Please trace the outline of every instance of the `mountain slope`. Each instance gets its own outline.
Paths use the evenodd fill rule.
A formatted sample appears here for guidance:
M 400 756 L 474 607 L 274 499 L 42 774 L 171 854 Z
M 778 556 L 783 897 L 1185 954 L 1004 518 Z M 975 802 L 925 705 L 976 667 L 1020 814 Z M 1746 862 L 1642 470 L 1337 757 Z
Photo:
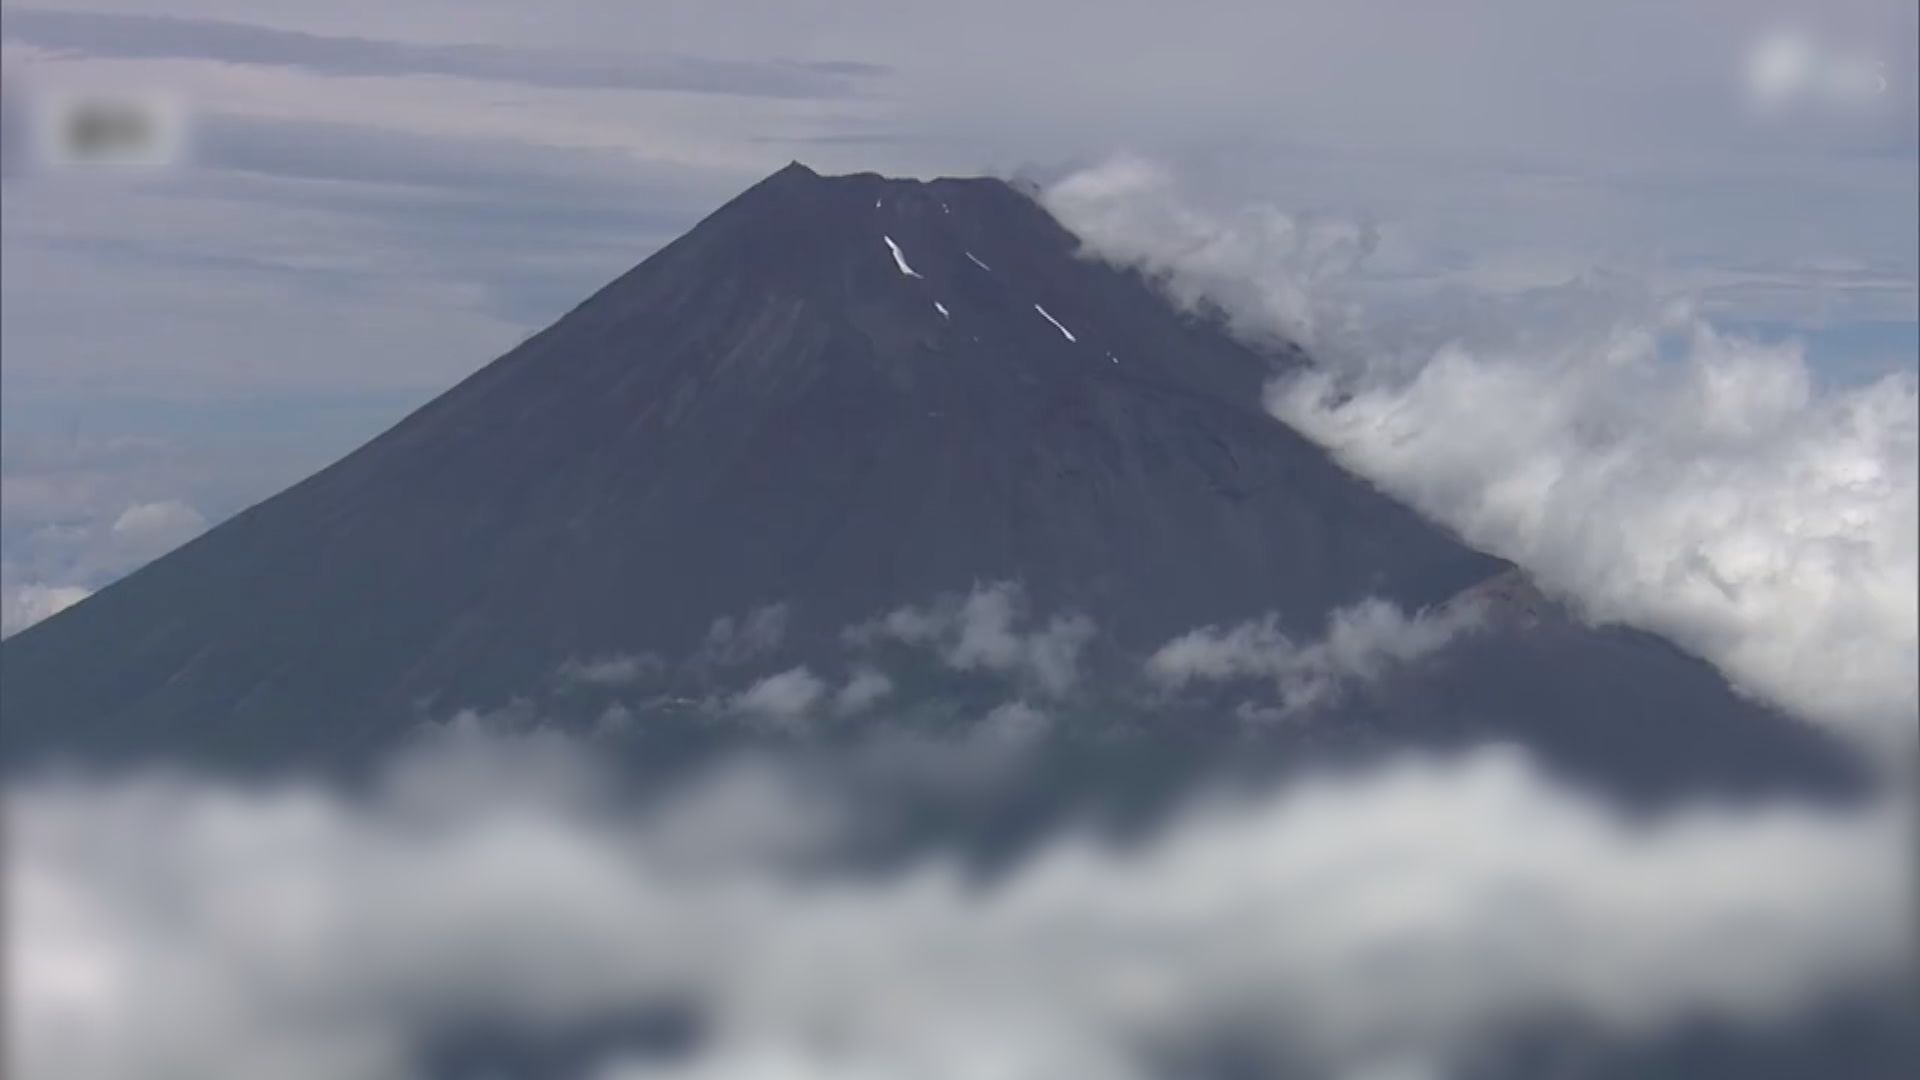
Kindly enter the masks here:
M 1038 610 L 1080 610 L 1095 620 L 1107 678 L 1186 629 L 1276 611 L 1289 634 L 1312 638 L 1333 609 L 1373 596 L 1413 609 L 1440 602 L 1507 569 L 1373 491 L 1260 408 L 1260 386 L 1277 364 L 1304 362 L 1285 345 L 1263 353 L 1229 337 L 1215 321 L 1175 310 L 1141 277 L 1078 257 L 1075 240 L 1023 194 L 998 181 L 820 177 L 796 163 L 758 184 L 545 330 L 343 460 L 0 647 L 9 756 L 166 754 L 251 764 L 335 761 L 380 749 L 424 718 L 537 694 L 570 659 L 615 654 L 692 655 L 716 618 L 778 602 L 790 615 L 775 665 L 834 658 L 844 628 L 896 607 L 994 580 L 1021 581 Z M 1739 735 L 1732 773 L 1833 776 L 1824 744 L 1773 713 L 1735 698 L 1711 671 L 1649 638 L 1566 626 L 1537 669 L 1583 672 L 1588 657 L 1625 655 L 1600 689 L 1513 670 L 1497 634 L 1440 694 L 1375 702 L 1405 727 L 1441 703 L 1456 723 L 1580 733 L 1602 724 L 1671 726 L 1657 706 L 1683 701 L 1689 724 L 1678 759 L 1645 768 L 1715 768 L 1728 732 Z

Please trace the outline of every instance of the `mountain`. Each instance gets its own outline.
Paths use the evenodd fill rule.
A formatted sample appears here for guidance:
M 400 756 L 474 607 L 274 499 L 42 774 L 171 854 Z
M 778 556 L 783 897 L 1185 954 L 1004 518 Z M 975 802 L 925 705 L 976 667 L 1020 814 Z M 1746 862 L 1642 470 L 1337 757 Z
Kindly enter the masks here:
M 332 466 L 0 646 L 8 760 L 172 756 L 253 767 L 335 763 L 372 755 L 430 718 L 550 697 L 557 673 L 595 656 L 660 658 L 660 701 L 695 701 L 713 682 L 694 662 L 721 619 L 777 610 L 778 638 L 740 676 L 846 664 L 846 628 L 988 582 L 1018 582 L 1034 612 L 1080 612 L 1093 626 L 1085 687 L 1125 685 L 1155 648 L 1196 627 L 1275 616 L 1289 638 L 1312 640 L 1336 610 L 1375 597 L 1415 612 L 1469 593 L 1491 605 L 1493 627 L 1285 730 L 1276 745 L 1509 737 L 1609 783 L 1645 791 L 1697 783 L 1845 785 L 1846 759 L 1826 738 L 1732 692 L 1713 670 L 1646 634 L 1586 627 L 1537 593 L 1513 570 L 1382 496 L 1261 408 L 1261 386 L 1279 368 L 1309 362 L 1295 347 L 1239 342 L 1209 313 L 1178 310 L 1144 277 L 1083 257 L 1076 240 L 1024 193 L 998 180 L 823 177 L 796 163 L 757 184 L 547 328 Z M 1227 737 L 1232 724 L 1191 723 L 1171 735 L 1196 747 Z M 1088 717 L 1123 706 L 1082 702 Z

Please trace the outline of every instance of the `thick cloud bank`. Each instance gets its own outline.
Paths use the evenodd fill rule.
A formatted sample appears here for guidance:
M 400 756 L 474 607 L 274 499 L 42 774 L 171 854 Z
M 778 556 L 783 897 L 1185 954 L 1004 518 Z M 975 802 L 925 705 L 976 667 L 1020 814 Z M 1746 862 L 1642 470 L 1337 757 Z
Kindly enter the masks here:
M 1639 305 L 1646 315 L 1581 310 L 1578 296 L 1542 289 L 1531 314 L 1553 317 L 1478 335 L 1469 329 L 1415 352 L 1371 329 L 1352 304 L 1332 302 L 1326 279 L 1365 252 L 1364 234 L 1306 227 L 1273 212 L 1219 218 L 1185 207 L 1165 175 L 1135 161 L 1070 177 L 1048 193 L 1047 203 L 1098 255 L 1160 274 L 1178 299 L 1208 297 L 1225 306 L 1243 331 L 1297 336 L 1317 346 L 1318 367 L 1270 387 L 1270 411 L 1330 448 L 1341 463 L 1489 551 L 1513 560 L 1596 621 L 1624 621 L 1661 634 L 1718 665 L 1736 685 L 1808 717 L 1907 747 L 1920 711 L 1920 582 L 1916 576 L 1920 415 L 1913 376 L 1899 373 L 1859 388 L 1819 388 L 1799 342 L 1760 343 L 1722 332 L 1682 304 Z
M 1822 993 L 1896 973 L 1906 954 L 1905 812 L 1887 808 L 1707 807 L 1634 821 L 1549 784 L 1521 758 L 1499 751 L 1403 764 L 1198 806 L 1137 850 L 1060 837 L 999 879 L 984 884 L 937 857 L 885 877 L 824 870 L 806 857 L 834 847 L 852 808 L 776 769 L 738 769 L 643 813 L 618 801 L 571 746 L 541 738 L 496 742 L 461 737 L 405 762 L 362 799 L 313 786 L 242 788 L 175 777 L 27 783 L 11 793 L 9 1075 L 28 1080 L 100 1080 L 133 1075 L 348 1080 L 410 1074 L 423 1039 L 462 1020 L 536 1031 L 652 1007 L 693 1007 L 703 1022 L 687 1057 L 631 1060 L 608 1076 L 1145 1077 L 1221 1041 L 1328 1076 L 1416 1066 L 1438 1076 L 1502 1029 L 1550 1019 L 1619 1040 L 1654 1035 L 1687 1016 L 1761 1025 L 1779 1022 Z
M 1269 402 L 1277 414 L 1333 449 L 1343 463 L 1462 532 L 1469 540 L 1526 566 L 1545 586 L 1574 597 L 1594 619 L 1636 622 L 1717 662 L 1736 684 L 1807 716 L 1884 735 L 1911 737 L 1916 715 L 1916 397 L 1911 377 L 1891 377 L 1859 390 L 1818 395 L 1797 346 L 1766 346 L 1721 336 L 1701 320 L 1682 316 L 1665 326 L 1620 328 L 1606 336 L 1515 356 L 1445 349 L 1408 381 L 1341 390 L 1331 374 L 1310 375 L 1276 387 Z M 1676 334 L 1682 356 L 1661 357 L 1664 334 Z

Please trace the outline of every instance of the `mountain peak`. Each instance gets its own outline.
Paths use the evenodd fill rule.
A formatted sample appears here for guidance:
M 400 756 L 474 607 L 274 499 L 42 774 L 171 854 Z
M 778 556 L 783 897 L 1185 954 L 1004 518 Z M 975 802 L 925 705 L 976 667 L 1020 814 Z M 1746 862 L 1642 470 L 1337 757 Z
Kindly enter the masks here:
M 921 196 L 947 200 L 965 197 L 1006 199 L 1009 195 L 1031 203 L 1033 195 L 1000 178 L 988 176 L 944 176 L 927 179 L 909 176 L 892 176 L 869 170 L 838 174 L 824 174 L 795 159 L 748 189 L 740 198 L 746 198 L 763 189 L 806 194 L 814 198 L 876 198 Z

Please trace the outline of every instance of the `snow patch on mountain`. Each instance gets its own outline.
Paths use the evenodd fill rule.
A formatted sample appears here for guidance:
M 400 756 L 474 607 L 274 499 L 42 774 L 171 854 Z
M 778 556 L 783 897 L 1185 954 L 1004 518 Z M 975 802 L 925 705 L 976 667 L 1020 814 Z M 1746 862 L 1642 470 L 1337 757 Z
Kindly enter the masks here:
M 1069 342 L 1077 342 L 1076 336 L 1049 313 L 1040 305 L 1036 303 L 1032 307 L 1059 331 Z
M 922 276 L 911 268 L 904 256 L 900 248 L 890 236 L 883 236 L 884 241 L 899 271 L 905 276 L 921 278 Z

